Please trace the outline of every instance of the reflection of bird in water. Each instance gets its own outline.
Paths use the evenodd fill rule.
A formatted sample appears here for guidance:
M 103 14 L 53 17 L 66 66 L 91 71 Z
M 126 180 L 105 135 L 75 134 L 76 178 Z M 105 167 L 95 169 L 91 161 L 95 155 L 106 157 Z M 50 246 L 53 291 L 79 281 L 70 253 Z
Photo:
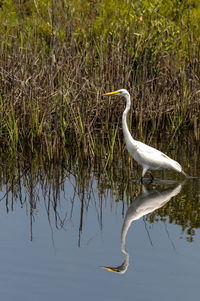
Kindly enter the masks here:
M 170 199 L 178 194 L 181 190 L 183 184 L 180 184 L 173 188 L 168 188 L 161 190 L 154 189 L 149 191 L 142 185 L 142 192 L 139 196 L 134 199 L 132 203 L 128 208 L 125 217 L 121 233 L 121 251 L 125 254 L 125 258 L 123 262 L 120 266 L 115 267 L 101 266 L 109 271 L 118 273 L 122 274 L 125 273 L 128 268 L 129 262 L 129 254 L 127 251 L 125 246 L 126 242 L 126 236 L 129 228 L 132 222 L 139 219 L 145 215 L 152 212 L 161 207 L 165 205 Z
M 145 173 L 149 170 L 152 180 L 155 179 L 154 178 L 150 170 L 167 169 L 172 169 L 185 175 L 184 171 L 182 169 L 181 165 L 177 162 L 173 160 L 163 153 L 158 150 L 143 143 L 134 139 L 131 135 L 127 125 L 127 115 L 130 109 L 131 104 L 130 95 L 128 91 L 124 89 L 121 89 L 116 91 L 103 94 L 103 96 L 115 95 L 118 96 L 124 96 L 126 100 L 126 107 L 122 117 L 122 125 L 124 137 L 126 142 L 127 148 L 129 152 L 132 156 L 143 168 L 142 176 L 141 181 L 143 180 Z

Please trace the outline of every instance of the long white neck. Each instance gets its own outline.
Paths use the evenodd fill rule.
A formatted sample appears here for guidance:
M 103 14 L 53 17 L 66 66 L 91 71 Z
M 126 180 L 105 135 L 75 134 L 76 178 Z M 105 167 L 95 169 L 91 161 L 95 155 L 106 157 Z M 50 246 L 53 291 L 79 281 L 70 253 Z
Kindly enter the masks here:
M 131 103 L 130 95 L 129 93 L 125 96 L 126 102 L 126 107 L 123 113 L 122 120 L 122 127 L 124 136 L 127 146 L 128 150 L 129 148 L 130 142 L 132 143 L 132 147 L 133 145 L 134 147 L 135 141 L 131 135 L 131 134 L 128 128 L 127 123 L 127 115 L 130 109 Z

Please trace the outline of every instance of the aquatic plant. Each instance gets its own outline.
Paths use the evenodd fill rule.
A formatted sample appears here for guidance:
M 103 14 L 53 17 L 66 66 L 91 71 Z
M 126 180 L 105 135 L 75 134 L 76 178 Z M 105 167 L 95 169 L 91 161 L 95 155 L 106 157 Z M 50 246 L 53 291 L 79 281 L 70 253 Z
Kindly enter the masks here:
M 132 96 L 134 114 L 130 120 L 130 126 L 135 129 L 141 140 L 152 140 L 155 135 L 159 138 L 163 129 L 174 138 L 185 129 L 193 129 L 196 141 L 200 138 L 199 114 L 199 48 L 199 19 L 200 3 L 194 0 L 178 1 L 118 1 L 109 0 L 95 1 L 84 0 L 66 1 L 57 0 L 25 1 L 15 1 L 5 0 L 0 3 L 1 26 L 0 31 L 0 95 L 1 99 L 0 132 L 1 149 L 5 150 L 9 149 L 12 153 L 21 152 L 28 148 L 33 152 L 40 149 L 48 153 L 49 161 L 59 159 L 58 154 L 66 147 L 78 147 L 87 159 L 93 160 L 97 153 L 109 153 L 108 160 L 113 160 L 114 147 L 124 147 L 122 140 L 117 142 L 121 137 L 121 115 L 123 103 L 114 101 L 106 102 L 101 97 L 101 92 L 124 87 L 128 89 Z M 111 129 L 108 136 L 107 128 Z

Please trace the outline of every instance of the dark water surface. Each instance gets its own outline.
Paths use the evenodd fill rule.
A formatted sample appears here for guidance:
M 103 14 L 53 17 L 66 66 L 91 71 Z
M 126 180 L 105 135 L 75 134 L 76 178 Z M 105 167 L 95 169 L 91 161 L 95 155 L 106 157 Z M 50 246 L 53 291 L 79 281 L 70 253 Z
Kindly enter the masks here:
M 200 171 L 193 158 L 176 158 L 187 170 L 192 177 L 185 180 L 180 176 L 172 172 L 156 173 L 156 177 L 171 179 L 168 181 L 158 181 L 152 184 L 146 183 L 142 186 L 131 178 L 133 195 L 129 195 L 122 201 L 116 191 L 108 187 L 103 192 L 94 174 L 82 186 L 75 175 L 67 175 L 64 182 L 60 185 L 59 194 L 56 193 L 57 189 L 54 185 L 35 180 L 33 185 L 24 184 L 31 180 L 20 178 L 21 184 L 9 190 L 9 181 L 2 183 L 0 197 L 0 237 L 1 241 L 0 254 L 0 284 L 1 300 L 53 300 L 57 298 L 64 300 L 159 300 L 192 300 L 199 299 L 200 254 Z

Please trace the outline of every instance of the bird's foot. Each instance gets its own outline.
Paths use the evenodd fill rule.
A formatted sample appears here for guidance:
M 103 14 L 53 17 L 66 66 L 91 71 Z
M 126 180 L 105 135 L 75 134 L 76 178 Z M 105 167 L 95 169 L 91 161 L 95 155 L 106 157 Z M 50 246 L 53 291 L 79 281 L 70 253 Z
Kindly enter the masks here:
M 151 172 L 150 174 L 151 178 L 149 179 L 145 179 L 143 175 L 140 179 L 140 181 L 143 185 L 146 181 L 147 182 L 151 184 L 153 183 L 155 179 L 152 174 Z
M 155 180 L 151 172 L 150 171 L 151 181 L 150 183 L 153 183 L 154 179 Z

